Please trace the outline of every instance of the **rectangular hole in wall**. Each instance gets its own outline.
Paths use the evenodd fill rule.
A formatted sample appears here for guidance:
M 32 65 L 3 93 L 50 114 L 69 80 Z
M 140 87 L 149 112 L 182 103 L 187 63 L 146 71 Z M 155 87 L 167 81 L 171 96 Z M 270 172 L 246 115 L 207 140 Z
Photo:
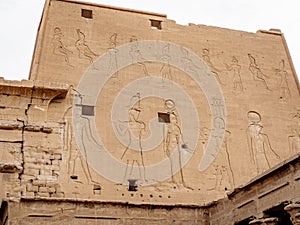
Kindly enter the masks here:
M 151 25 L 152 28 L 161 30 L 162 29 L 161 25 L 162 21 L 150 19 Z
M 82 17 L 92 19 L 93 17 L 93 15 L 92 10 L 85 9 L 81 9 L 81 15 Z
M 170 114 L 168 113 L 164 113 L 158 112 L 158 121 L 164 123 L 170 123 Z
M 94 106 L 84 105 L 82 105 L 82 115 L 89 116 L 94 116 Z
M 137 191 L 137 183 L 136 185 L 137 180 L 135 179 L 128 179 L 129 184 L 128 191 L 135 191 L 133 192 Z

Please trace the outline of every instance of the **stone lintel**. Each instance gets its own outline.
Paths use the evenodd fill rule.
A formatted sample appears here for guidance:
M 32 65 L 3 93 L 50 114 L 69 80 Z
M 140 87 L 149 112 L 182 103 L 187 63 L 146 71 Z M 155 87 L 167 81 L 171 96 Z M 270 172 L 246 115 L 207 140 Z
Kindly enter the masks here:
M 25 80 L 19 81 L 15 81 L 0 79 L 0 93 L 3 94 L 10 95 L 29 96 L 33 93 L 33 89 L 39 92 L 41 90 L 44 92 L 55 92 L 63 97 L 66 95 L 69 90 L 70 86 L 69 84 L 60 83 L 54 82 L 49 82 L 36 80 L 36 81 Z

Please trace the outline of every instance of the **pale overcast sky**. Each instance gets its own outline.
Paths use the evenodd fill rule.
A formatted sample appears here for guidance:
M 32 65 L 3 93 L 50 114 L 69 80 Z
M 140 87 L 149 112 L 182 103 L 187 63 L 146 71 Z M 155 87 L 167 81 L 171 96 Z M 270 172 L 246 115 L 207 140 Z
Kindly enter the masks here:
M 168 18 L 176 21 L 180 24 L 186 24 L 191 23 L 209 25 L 252 32 L 255 32 L 260 29 L 268 30 L 271 28 L 278 28 L 284 33 L 299 78 L 300 75 L 300 8 L 300 0 L 294 0 L 285 1 L 279 0 L 167 0 L 161 1 L 139 0 L 90 0 L 90 2 L 155 12 L 167 14 Z M 29 72 L 36 34 L 44 3 L 44 0 L 0 0 L 0 23 L 1 27 L 0 40 L 0 75 L 6 79 L 15 80 L 27 79 Z

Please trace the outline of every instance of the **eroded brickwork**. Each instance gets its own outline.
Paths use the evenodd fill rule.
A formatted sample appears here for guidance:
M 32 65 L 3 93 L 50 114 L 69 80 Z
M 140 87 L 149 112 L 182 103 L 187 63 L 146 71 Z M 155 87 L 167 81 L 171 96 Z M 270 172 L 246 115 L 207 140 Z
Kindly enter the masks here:
M 20 199 L 22 196 L 39 197 L 61 196 L 62 194 L 59 188 L 59 184 L 58 180 L 60 171 L 60 165 L 62 158 L 62 152 L 61 135 L 64 125 L 58 122 L 47 122 L 48 107 L 54 98 L 64 98 L 68 90 L 68 85 L 60 85 L 52 83 L 23 81 L 19 82 L 11 82 L 2 80 L 1 84 L 1 118 L 0 125 L 1 129 L 0 134 L 1 155 L 0 168 L 3 185 L 1 197 L 16 200 Z

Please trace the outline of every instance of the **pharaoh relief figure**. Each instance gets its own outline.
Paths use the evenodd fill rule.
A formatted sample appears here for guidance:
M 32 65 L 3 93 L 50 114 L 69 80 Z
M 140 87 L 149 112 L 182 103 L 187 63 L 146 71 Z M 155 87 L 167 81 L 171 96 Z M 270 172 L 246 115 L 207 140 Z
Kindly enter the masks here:
M 295 110 L 296 111 L 292 113 L 292 124 L 290 125 L 291 133 L 288 137 L 289 147 L 290 152 L 291 154 L 295 154 L 299 152 L 300 152 L 300 108 L 299 108 Z
M 136 36 L 132 36 L 130 39 L 130 44 L 131 42 L 129 54 L 131 56 L 132 60 L 132 62 L 135 62 L 135 60 L 137 64 L 142 70 L 144 75 L 147 76 L 149 75 L 148 72 L 146 65 L 143 61 L 144 61 L 144 58 L 142 54 L 142 49 L 140 49 L 139 42 L 138 38 Z
M 268 84 L 267 83 L 268 76 L 264 74 L 258 65 L 255 58 L 250 54 L 248 54 L 249 60 L 250 61 L 249 66 L 249 70 L 253 76 L 253 80 L 258 82 L 262 83 L 267 90 L 271 91 Z
M 73 66 L 70 64 L 69 55 L 74 53 L 66 47 L 62 40 L 63 34 L 60 28 L 59 27 L 55 27 L 53 35 L 52 43 L 54 47 L 53 50 L 53 54 L 58 55 L 63 57 L 65 62 L 70 66 Z
M 165 102 L 165 108 L 169 116 L 169 121 L 165 125 L 165 136 L 163 145 L 164 149 L 165 156 L 170 160 L 170 165 L 171 181 L 175 186 L 177 188 L 182 189 L 180 188 L 187 189 L 192 189 L 185 184 L 184 178 L 182 162 L 182 151 L 188 151 L 188 147 L 185 143 L 183 139 L 183 135 L 181 129 L 178 116 L 176 112 L 175 102 L 168 98 Z M 179 166 L 180 169 L 178 173 L 175 173 L 174 168 Z M 175 157 L 172 157 L 172 154 L 175 150 Z
M 233 56 L 232 59 L 232 63 L 229 65 L 225 64 L 228 71 L 232 71 L 233 89 L 235 92 L 240 93 L 243 91 L 243 85 L 242 80 L 240 75 L 241 67 L 238 62 L 238 60 L 237 58 Z
M 126 128 L 123 132 L 128 138 L 128 142 L 121 156 L 121 160 L 126 161 L 126 168 L 123 180 L 123 182 L 125 185 L 127 180 L 132 180 L 136 179 L 140 184 L 147 182 L 145 170 L 144 157 L 142 143 L 142 138 L 146 128 L 146 123 L 140 119 L 140 116 L 142 108 L 140 102 L 140 93 L 136 93 L 131 99 L 137 99 L 136 104 L 131 107 L 128 112 L 128 121 L 121 121 L 129 126 L 127 130 Z M 139 174 L 138 177 L 134 174 L 133 175 L 133 170 L 134 166 L 138 167 Z M 136 138 L 132 137 L 135 136 Z
M 112 73 L 110 72 L 116 71 L 112 76 L 112 78 L 118 78 L 118 63 L 117 56 L 118 52 L 117 45 L 118 42 L 117 41 L 118 34 L 116 33 L 114 33 L 110 36 L 109 41 L 109 46 L 108 50 L 109 56 L 109 60 L 107 72 L 107 75 L 109 75 Z
M 287 71 L 285 69 L 285 61 L 282 59 L 279 64 L 279 67 L 276 69 L 275 70 L 276 74 L 280 79 L 279 89 L 280 93 L 280 98 L 283 102 L 284 101 L 288 100 L 291 96 L 288 84 L 287 77 Z
M 220 74 L 220 70 L 215 67 L 211 61 L 210 54 L 210 53 L 209 49 L 205 48 L 203 49 L 202 50 L 202 57 L 205 62 L 207 65 L 211 70 L 214 75 L 219 83 L 223 85 L 223 83 L 221 81 L 219 74 Z
M 91 64 L 95 61 L 94 60 L 98 55 L 93 52 L 88 45 L 86 40 L 86 36 L 80 29 L 76 29 L 77 34 L 78 38 L 75 43 L 75 47 L 76 47 L 78 51 L 79 57 L 80 58 L 88 60 Z
M 246 132 L 247 132 L 248 148 L 249 146 L 250 156 L 251 162 L 255 165 L 256 169 L 257 175 L 261 173 L 270 168 L 271 164 L 270 165 L 270 160 L 269 158 L 270 154 L 274 154 L 278 160 L 280 157 L 276 152 L 271 146 L 268 135 L 262 132 L 263 127 L 261 123 L 261 118 L 260 114 L 254 111 L 249 111 L 248 114 L 249 125 Z
M 232 167 L 231 156 L 229 146 L 229 140 L 231 135 L 231 131 L 225 130 L 224 138 L 222 143 L 221 148 L 215 159 L 212 174 L 215 176 L 210 178 L 215 180 L 214 181 L 214 185 L 206 190 L 209 190 L 207 191 L 215 190 L 222 191 L 233 190 L 235 186 L 234 174 L 233 173 L 234 171 Z M 204 127 L 200 130 L 200 139 L 202 143 L 206 147 L 208 142 L 209 136 L 210 131 L 211 133 L 211 129 Z

